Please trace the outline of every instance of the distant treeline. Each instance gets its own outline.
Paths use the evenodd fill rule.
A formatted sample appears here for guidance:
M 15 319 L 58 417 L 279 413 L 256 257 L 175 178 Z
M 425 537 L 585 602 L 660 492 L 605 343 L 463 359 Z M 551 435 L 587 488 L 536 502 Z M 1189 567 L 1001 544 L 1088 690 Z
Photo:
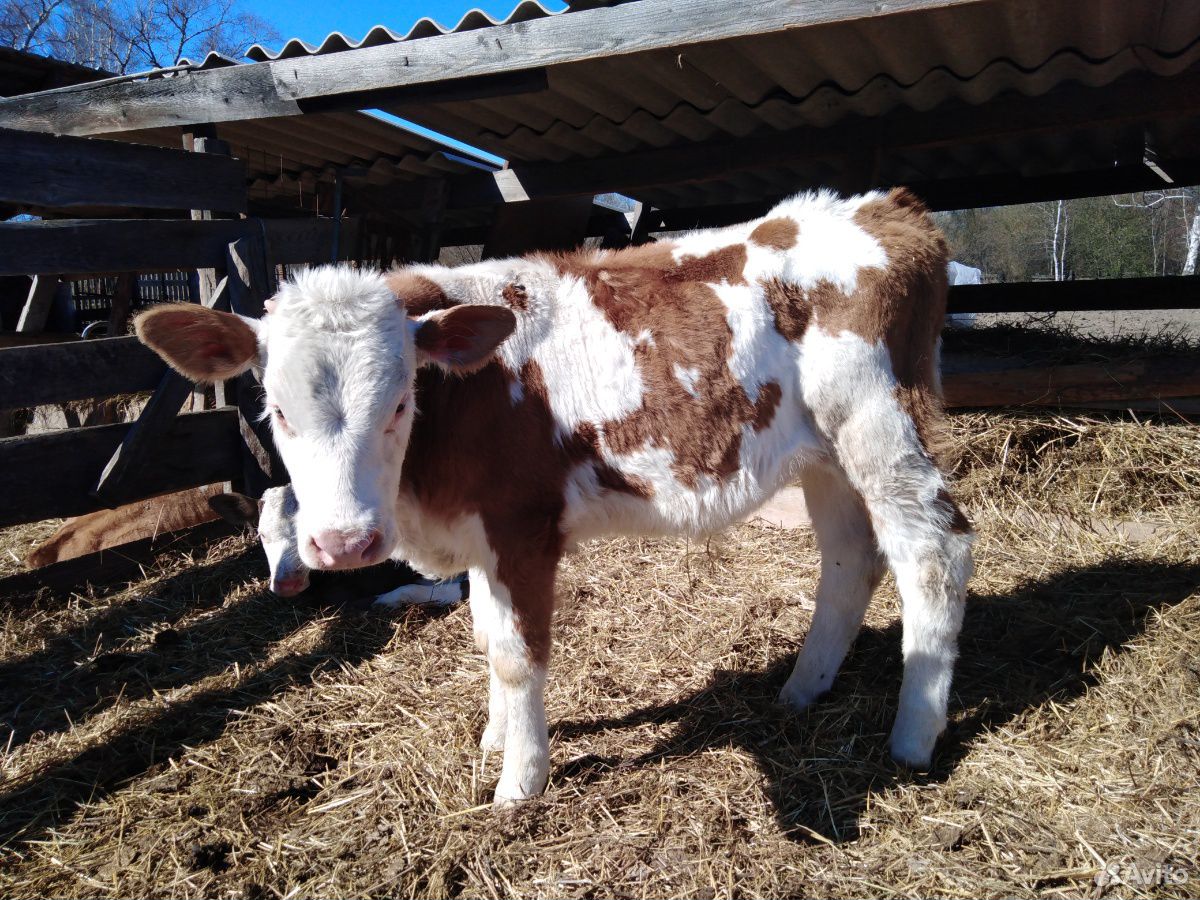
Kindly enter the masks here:
M 953 260 L 981 269 L 985 281 L 1057 280 L 1194 274 L 1200 237 L 1200 211 L 1197 204 L 1200 188 L 1183 188 L 1157 192 L 938 213 L 937 218 L 950 243 Z

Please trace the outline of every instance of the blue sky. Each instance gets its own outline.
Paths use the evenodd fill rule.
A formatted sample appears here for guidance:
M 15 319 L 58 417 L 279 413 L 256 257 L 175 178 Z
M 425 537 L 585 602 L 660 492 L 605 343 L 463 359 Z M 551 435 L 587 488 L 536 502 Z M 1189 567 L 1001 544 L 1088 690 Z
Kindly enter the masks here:
M 375 24 L 381 24 L 403 35 L 421 17 L 431 18 L 448 28 L 454 26 L 468 10 L 478 8 L 495 18 L 502 19 L 516 6 L 519 0 L 481 0 L 477 2 L 460 2 L 456 0 L 422 0 L 418 2 L 385 3 L 378 0 L 334 0 L 330 2 L 314 0 L 244 0 L 244 6 L 265 19 L 277 30 L 283 41 L 295 36 L 316 46 L 329 32 L 338 31 L 353 40 L 361 39 Z M 542 5 L 553 10 L 565 9 L 565 4 L 559 0 L 542 0 Z
M 269 22 L 280 35 L 280 40 L 263 42 L 268 49 L 277 51 L 292 37 L 316 46 L 332 31 L 338 31 L 352 41 L 361 40 L 374 25 L 383 25 L 403 36 L 417 20 L 426 17 L 433 19 L 446 28 L 452 28 L 469 9 L 478 8 L 496 19 L 504 19 L 520 0 L 480 0 L 476 3 L 457 0 L 422 0 L 418 2 L 385 3 L 378 0 L 335 0 L 328 2 L 308 0 L 244 0 L 243 6 Z M 500 158 L 377 110 L 366 110 L 372 114 L 425 135 L 443 140 L 465 151 L 495 164 L 503 162 Z M 566 4 L 558 0 L 541 0 L 543 6 L 554 11 L 565 9 Z

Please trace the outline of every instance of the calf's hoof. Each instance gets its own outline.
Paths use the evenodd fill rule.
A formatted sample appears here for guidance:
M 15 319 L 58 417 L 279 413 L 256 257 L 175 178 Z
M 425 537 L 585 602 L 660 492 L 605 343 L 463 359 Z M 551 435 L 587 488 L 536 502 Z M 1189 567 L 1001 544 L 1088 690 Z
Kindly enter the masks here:
M 803 711 L 817 701 L 829 689 L 825 688 L 815 689 L 808 685 L 789 679 L 779 693 L 776 702 L 781 705 L 786 706 L 796 711 Z
M 941 732 L 923 733 L 906 732 L 897 727 L 892 733 L 890 741 L 890 755 L 894 761 L 910 769 L 920 772 L 928 771 L 932 766 L 933 751 Z

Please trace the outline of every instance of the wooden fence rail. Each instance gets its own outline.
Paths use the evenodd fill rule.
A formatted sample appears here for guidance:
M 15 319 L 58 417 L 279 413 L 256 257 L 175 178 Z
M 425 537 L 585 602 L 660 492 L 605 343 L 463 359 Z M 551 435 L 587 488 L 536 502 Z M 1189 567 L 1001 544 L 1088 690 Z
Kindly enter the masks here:
M 95 139 L 60 136 L 0 128 L 0 155 L 6 175 L 0 179 L 0 201 L 14 202 L 34 207 L 108 206 L 181 210 L 199 206 L 230 212 L 243 212 L 247 209 L 245 162 L 229 157 L 209 157 L 180 150 Z
M 132 271 L 148 272 L 224 266 L 228 244 L 244 238 L 265 238 L 272 264 L 325 262 L 331 259 L 334 225 L 330 219 L 160 220 L 105 220 L 99 219 L 0 223 L 0 275 L 118 273 Z M 341 247 L 353 247 L 354 221 L 342 221 Z
M 161 359 L 131 336 L 0 349 L 0 409 L 15 409 L 153 390 L 167 369 Z
M 99 475 L 131 429 L 134 423 L 118 423 L 0 440 L 0 495 L 5 501 L 0 507 L 0 527 L 58 517 L 78 515 L 108 507 L 90 495 Z M 137 499 L 241 477 L 242 450 L 236 409 L 227 408 L 179 415 L 156 441 L 154 451 L 143 458 L 138 474 Z

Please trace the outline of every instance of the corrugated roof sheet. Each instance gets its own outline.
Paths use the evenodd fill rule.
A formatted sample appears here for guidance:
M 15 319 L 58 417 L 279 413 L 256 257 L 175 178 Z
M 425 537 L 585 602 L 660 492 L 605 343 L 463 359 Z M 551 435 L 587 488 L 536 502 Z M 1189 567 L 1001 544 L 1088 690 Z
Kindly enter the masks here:
M 1191 0 L 1005 0 L 833 23 L 660 51 L 599 58 L 549 67 L 547 91 L 392 108 L 398 114 L 514 161 L 558 162 L 811 127 L 830 128 L 849 116 L 877 117 L 898 110 L 929 111 L 948 103 L 983 104 L 1002 94 L 1042 95 L 1065 83 L 1102 87 L 1137 72 L 1171 77 L 1200 65 L 1200 4 Z M 954 153 L 922 151 L 896 164 L 911 171 L 945 165 L 964 171 L 1011 171 L 1041 158 L 1045 168 L 1090 165 L 1110 154 L 1113 135 L 1100 129 L 1087 140 L 1068 142 L 1027 138 L 1000 154 L 988 147 L 958 148 Z M 256 46 L 250 55 L 257 60 L 351 52 L 355 47 L 438 36 L 451 32 L 510 25 L 555 15 L 533 0 L 523 0 L 500 22 L 474 10 L 450 30 L 425 19 L 403 35 L 378 27 L 357 44 L 336 33 L 316 47 L 291 40 L 276 55 Z M 713 182 L 652 192 L 665 202 L 677 195 L 720 202 L 807 184 L 830 174 L 819 165 L 732 176 L 723 185 Z

